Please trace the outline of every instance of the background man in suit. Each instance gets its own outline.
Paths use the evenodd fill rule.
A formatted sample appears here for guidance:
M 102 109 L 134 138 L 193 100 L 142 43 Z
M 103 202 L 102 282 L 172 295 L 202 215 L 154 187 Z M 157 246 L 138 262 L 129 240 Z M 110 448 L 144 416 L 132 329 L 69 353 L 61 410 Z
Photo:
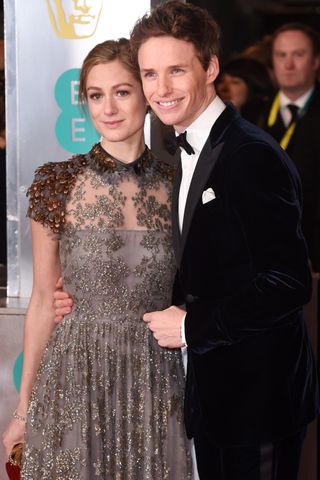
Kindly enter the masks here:
M 275 142 L 261 130 L 248 123 L 217 97 L 213 83 L 219 73 L 218 50 L 218 27 L 205 11 L 193 5 L 174 1 L 157 7 L 137 22 L 132 32 L 131 42 L 139 64 L 145 95 L 152 109 L 164 124 L 173 125 L 177 135 L 177 144 L 183 147 L 173 197 L 173 231 L 178 269 L 173 298 L 174 305 L 186 304 L 186 312 L 176 305 L 163 311 L 147 313 L 144 318 L 160 346 L 170 348 L 188 345 L 188 366 L 185 411 L 188 436 L 195 438 L 199 474 L 201 479 L 255 480 L 260 478 L 260 457 L 263 449 L 273 449 L 273 470 L 268 478 L 292 480 L 297 478 L 300 452 L 307 424 L 318 412 L 317 374 L 301 308 L 310 298 L 310 274 L 305 243 L 300 224 L 301 208 L 301 195 L 299 178 L 293 164 Z
M 320 272 L 320 137 L 319 133 L 320 115 L 320 87 L 316 80 L 320 65 L 320 35 L 310 27 L 301 23 L 290 23 L 282 26 L 273 33 L 272 44 L 272 52 L 274 75 L 280 89 L 271 102 L 267 104 L 258 124 L 272 135 L 287 152 L 295 164 L 301 177 L 303 193 L 303 204 L 302 227 L 308 246 L 312 267 L 316 271 Z

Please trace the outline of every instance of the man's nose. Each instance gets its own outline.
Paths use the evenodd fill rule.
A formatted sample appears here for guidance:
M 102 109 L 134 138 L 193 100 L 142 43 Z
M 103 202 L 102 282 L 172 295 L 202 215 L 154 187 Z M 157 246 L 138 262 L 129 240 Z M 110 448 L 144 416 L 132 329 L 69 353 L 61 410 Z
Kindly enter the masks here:
M 291 57 L 290 55 L 286 57 L 285 62 L 285 67 L 289 69 L 293 68 L 294 64 L 294 62 L 292 56 Z
M 159 75 L 158 80 L 157 87 L 157 91 L 158 95 L 163 97 L 164 96 L 168 95 L 171 92 L 172 88 L 170 80 L 169 78 L 165 76 L 161 77 Z

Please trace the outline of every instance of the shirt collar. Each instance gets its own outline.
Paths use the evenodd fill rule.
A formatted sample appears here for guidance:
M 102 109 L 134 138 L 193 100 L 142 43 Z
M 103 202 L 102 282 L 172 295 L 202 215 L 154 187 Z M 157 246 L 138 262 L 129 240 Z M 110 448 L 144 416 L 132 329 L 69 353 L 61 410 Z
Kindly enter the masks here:
M 290 100 L 281 90 L 279 95 L 280 107 L 281 109 L 285 108 L 289 104 L 293 104 L 299 107 L 299 109 L 303 108 L 305 104 L 310 97 L 313 92 L 314 88 L 315 87 L 311 87 L 307 92 L 294 101 Z
M 226 107 L 222 100 L 216 95 L 212 101 L 208 106 L 201 114 L 187 129 L 187 140 L 192 146 L 195 152 L 198 157 L 209 135 L 212 126 L 220 115 Z

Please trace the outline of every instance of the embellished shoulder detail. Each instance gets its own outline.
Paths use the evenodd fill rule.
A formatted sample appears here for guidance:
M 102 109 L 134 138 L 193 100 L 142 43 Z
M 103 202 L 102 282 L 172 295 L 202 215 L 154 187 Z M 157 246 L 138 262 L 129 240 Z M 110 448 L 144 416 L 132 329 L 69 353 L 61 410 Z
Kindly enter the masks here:
M 82 173 L 87 165 L 88 161 L 85 155 L 78 155 L 65 162 L 51 162 L 41 166 L 36 169 L 34 179 L 32 184 L 27 191 L 27 195 L 29 198 L 29 205 L 27 213 L 29 217 L 45 226 L 50 227 L 53 233 L 60 234 L 65 221 L 65 213 L 66 201 L 71 191 L 75 184 L 78 175 Z

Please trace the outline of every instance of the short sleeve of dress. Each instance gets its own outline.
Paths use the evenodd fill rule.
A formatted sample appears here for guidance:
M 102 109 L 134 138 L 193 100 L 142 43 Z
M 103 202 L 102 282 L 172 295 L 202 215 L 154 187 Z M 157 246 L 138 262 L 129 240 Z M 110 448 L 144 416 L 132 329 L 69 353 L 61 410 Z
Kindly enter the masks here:
M 65 221 L 65 217 L 66 201 L 76 181 L 77 177 L 84 169 L 87 163 L 86 156 L 79 155 L 66 162 L 51 162 L 41 166 L 36 169 L 34 179 L 27 192 L 29 200 L 29 204 L 27 212 L 27 216 L 47 227 L 49 227 L 54 234 L 60 234 L 63 228 Z

